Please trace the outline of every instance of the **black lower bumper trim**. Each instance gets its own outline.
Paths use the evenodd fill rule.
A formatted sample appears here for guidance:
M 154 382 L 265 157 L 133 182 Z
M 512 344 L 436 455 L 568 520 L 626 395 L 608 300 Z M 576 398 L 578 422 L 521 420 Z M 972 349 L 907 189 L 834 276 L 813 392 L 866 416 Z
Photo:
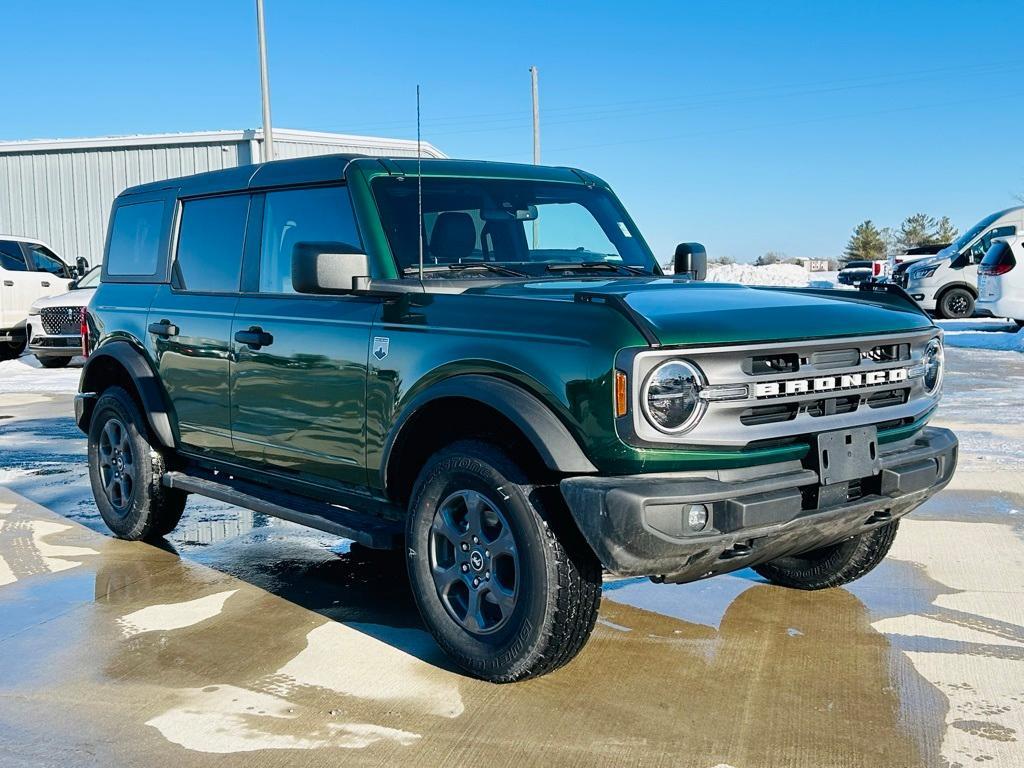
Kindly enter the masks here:
M 619 477 L 572 477 L 561 481 L 561 491 L 577 524 L 604 566 L 611 572 L 622 575 L 664 576 L 667 581 L 688 581 L 824 546 L 885 524 L 907 514 L 948 483 L 957 463 L 957 439 L 948 429 L 926 428 L 914 439 L 880 456 L 881 472 L 850 485 L 849 492 L 867 489 L 863 494 L 846 501 L 847 486 L 823 486 L 840 492 L 841 501 L 824 506 L 818 503 L 819 477 L 815 471 L 791 466 L 779 473 L 730 482 L 690 473 Z M 706 510 L 709 521 L 697 531 L 690 528 L 691 523 L 700 526 L 700 513 L 691 522 L 689 512 L 694 508 Z

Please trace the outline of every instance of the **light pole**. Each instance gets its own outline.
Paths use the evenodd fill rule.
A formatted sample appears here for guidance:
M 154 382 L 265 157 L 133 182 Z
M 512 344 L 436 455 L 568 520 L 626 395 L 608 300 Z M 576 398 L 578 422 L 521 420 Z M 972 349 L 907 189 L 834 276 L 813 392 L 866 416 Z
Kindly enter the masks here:
M 264 141 L 263 160 L 268 161 L 274 158 L 273 138 L 271 120 L 269 80 L 268 73 L 263 0 L 256 0 L 257 21 L 262 101 L 262 114 Z

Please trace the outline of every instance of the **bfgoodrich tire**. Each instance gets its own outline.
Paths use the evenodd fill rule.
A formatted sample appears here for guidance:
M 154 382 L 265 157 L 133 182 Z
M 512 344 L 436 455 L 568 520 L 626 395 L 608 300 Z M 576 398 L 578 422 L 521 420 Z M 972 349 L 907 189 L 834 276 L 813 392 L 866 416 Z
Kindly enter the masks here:
M 752 566 L 754 570 L 772 583 L 787 587 L 806 590 L 817 590 L 841 586 L 857 579 L 874 569 L 886 556 L 898 531 L 899 521 L 897 520 L 842 542 L 798 555 L 780 558 L 763 564 Z
M 530 486 L 523 470 L 499 448 L 480 441 L 459 441 L 436 455 L 422 470 L 413 491 L 408 520 L 406 559 L 415 600 L 425 623 L 441 647 L 466 671 L 490 682 L 512 682 L 548 673 L 569 662 L 584 646 L 596 622 L 601 593 L 601 568 L 596 558 L 564 515 L 554 514 L 558 490 L 545 501 L 548 489 Z
M 104 521 L 117 537 L 130 540 L 147 540 L 160 538 L 171 532 L 179 522 L 185 506 L 186 494 L 178 490 L 163 487 L 160 482 L 165 469 L 164 457 L 151 443 L 139 408 L 131 396 L 121 387 L 111 387 L 103 392 L 93 410 L 88 437 L 88 460 L 90 480 L 96 503 Z
M 964 288 L 952 288 L 941 295 L 938 304 L 938 313 L 940 317 L 948 319 L 956 319 L 969 318 L 973 316 L 975 307 L 975 299 L 972 293 Z

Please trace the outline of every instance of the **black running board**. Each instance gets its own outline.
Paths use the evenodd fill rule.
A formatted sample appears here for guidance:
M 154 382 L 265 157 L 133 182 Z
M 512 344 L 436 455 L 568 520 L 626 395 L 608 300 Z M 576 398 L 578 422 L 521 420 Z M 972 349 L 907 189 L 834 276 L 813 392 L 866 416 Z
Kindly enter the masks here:
M 285 494 L 251 483 L 228 477 L 213 479 L 176 472 L 166 472 L 160 480 L 164 486 L 225 502 L 355 541 L 365 546 L 376 549 L 392 549 L 400 547 L 402 532 L 400 523 L 361 513 L 348 508 Z

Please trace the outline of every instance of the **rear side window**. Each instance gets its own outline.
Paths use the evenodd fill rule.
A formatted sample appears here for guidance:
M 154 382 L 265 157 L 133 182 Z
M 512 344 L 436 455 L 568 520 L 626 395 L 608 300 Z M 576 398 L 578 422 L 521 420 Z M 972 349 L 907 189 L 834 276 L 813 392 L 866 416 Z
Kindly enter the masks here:
M 294 293 L 291 275 L 291 259 L 295 244 L 301 242 L 335 242 L 361 248 L 347 187 L 322 187 L 268 192 L 265 197 L 260 269 L 260 293 Z
M 22 254 L 21 248 L 19 242 L 0 240 L 0 268 L 9 271 L 28 271 L 27 266 Z
M 150 276 L 156 272 L 159 258 L 159 250 L 165 203 L 159 200 L 118 206 L 114 216 L 105 266 L 109 275 L 130 276 Z
M 238 292 L 249 202 L 248 194 L 198 199 L 184 202 L 173 277 L 175 289 L 196 292 Z

